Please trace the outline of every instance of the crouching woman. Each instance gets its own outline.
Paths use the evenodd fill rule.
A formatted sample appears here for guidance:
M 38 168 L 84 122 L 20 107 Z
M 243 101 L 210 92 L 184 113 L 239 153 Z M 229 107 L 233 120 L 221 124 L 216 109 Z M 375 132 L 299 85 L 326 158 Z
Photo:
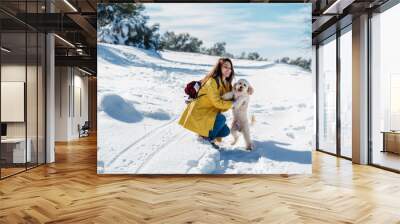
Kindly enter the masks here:
M 213 68 L 203 80 L 201 80 L 202 85 L 197 98 L 189 103 L 180 118 L 179 123 L 181 125 L 185 128 L 198 134 L 211 143 L 214 148 L 220 148 L 215 143 L 215 139 L 220 139 L 229 135 L 230 134 L 230 130 L 226 123 L 226 118 L 221 112 L 228 111 L 232 106 L 232 101 L 226 101 L 221 98 L 222 95 L 232 90 L 232 81 L 234 77 L 234 71 L 232 61 L 228 58 L 220 58 Z

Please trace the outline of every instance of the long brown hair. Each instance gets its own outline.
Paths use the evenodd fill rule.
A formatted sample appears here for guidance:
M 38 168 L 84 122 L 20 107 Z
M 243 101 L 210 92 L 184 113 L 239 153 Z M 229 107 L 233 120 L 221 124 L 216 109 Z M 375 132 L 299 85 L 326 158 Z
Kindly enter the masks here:
M 232 90 L 232 83 L 234 76 L 234 72 L 233 65 L 232 61 L 228 58 L 219 58 L 219 59 L 212 69 L 211 70 L 201 81 L 202 85 L 203 85 L 211 78 L 219 79 L 219 80 L 223 85 L 222 72 L 222 67 L 225 62 L 229 62 L 231 66 L 231 72 L 230 76 L 225 80 L 228 82 L 229 86 L 229 90 Z M 219 81 L 217 80 L 216 80 L 217 82 Z

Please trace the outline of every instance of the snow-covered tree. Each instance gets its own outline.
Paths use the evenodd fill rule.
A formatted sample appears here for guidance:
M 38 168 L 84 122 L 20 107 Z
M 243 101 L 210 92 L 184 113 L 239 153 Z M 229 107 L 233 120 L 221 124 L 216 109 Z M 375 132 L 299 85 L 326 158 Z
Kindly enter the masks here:
M 274 62 L 277 63 L 283 63 L 287 64 L 296 65 L 305 69 L 309 71 L 311 71 L 311 59 L 305 59 L 301 57 L 296 58 L 295 60 L 291 59 L 288 57 L 283 57 L 285 58 L 278 59 Z
M 214 44 L 213 47 L 209 48 L 207 51 L 209 55 L 218 56 L 222 56 L 226 54 L 226 48 L 225 50 L 226 43 L 224 42 L 218 42 Z
M 252 52 L 248 54 L 248 59 L 251 60 L 256 60 L 260 59 L 260 55 L 256 52 Z
M 301 57 L 296 58 L 298 59 L 292 60 L 290 61 L 289 64 L 296 65 L 301 67 L 307 70 L 311 70 L 311 59 L 308 59 L 308 60 Z
M 281 59 L 280 62 L 281 63 L 287 63 L 285 64 L 289 63 L 290 58 L 289 57 L 285 57 Z
M 148 49 L 153 49 L 158 50 L 160 46 L 160 36 L 158 33 L 159 29 L 159 25 L 157 24 L 151 26 L 147 26 L 148 16 L 143 15 L 144 7 L 142 4 L 136 3 L 122 3 L 117 4 L 98 4 L 98 41 L 107 43 L 128 45 Z
M 203 42 L 197 38 L 192 36 L 188 33 L 175 34 L 175 33 L 171 31 L 168 31 L 164 33 L 164 34 L 161 38 L 161 45 L 163 49 L 174 50 L 174 51 L 193 52 L 197 53 L 201 52 Z
M 241 52 L 240 56 L 237 58 L 242 59 L 246 59 L 246 52 Z

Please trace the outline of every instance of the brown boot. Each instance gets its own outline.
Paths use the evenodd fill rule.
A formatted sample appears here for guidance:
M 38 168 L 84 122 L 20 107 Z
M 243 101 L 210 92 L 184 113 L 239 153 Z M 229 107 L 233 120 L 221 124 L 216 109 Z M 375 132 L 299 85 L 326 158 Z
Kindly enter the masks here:
M 218 143 L 221 143 L 222 142 L 222 138 L 220 137 L 218 137 L 214 140 Z

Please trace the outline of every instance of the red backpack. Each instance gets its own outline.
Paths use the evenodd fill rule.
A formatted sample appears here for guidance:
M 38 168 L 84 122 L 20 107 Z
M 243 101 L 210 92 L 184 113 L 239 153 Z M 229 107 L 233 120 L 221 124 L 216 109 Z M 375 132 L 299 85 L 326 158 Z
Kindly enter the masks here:
M 194 100 L 206 94 L 198 95 L 198 94 L 200 90 L 203 86 L 201 81 L 190 81 L 186 86 L 184 90 L 187 95 L 188 95 L 188 100 L 187 98 L 186 103 L 189 103 Z M 216 79 L 218 88 L 219 88 L 219 81 L 220 80 Z
M 190 81 L 186 86 L 184 90 L 186 94 L 187 94 L 189 99 L 196 99 L 198 97 L 198 93 L 200 90 L 202 86 L 200 81 Z

